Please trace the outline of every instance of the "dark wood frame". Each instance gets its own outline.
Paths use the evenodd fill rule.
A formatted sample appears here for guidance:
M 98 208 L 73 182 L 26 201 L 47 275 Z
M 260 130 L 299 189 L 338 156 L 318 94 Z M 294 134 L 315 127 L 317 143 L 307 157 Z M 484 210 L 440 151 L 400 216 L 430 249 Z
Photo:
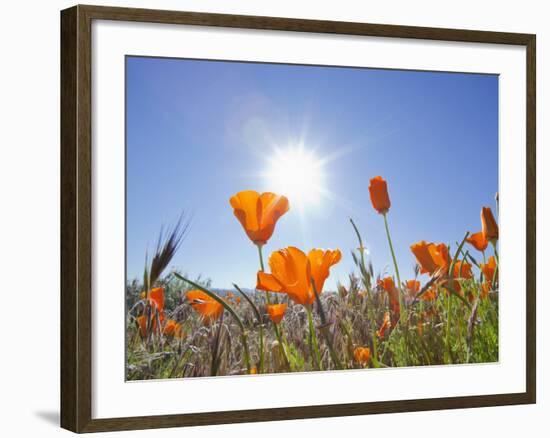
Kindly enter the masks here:
M 536 73 L 536 36 L 531 34 L 510 33 L 310 20 L 282 18 L 89 6 L 80 5 L 61 11 L 61 426 L 75 432 L 89 432 L 264 421 L 447 409 L 536 403 L 536 174 Z M 92 245 L 91 200 L 92 191 L 91 120 L 91 20 L 113 20 L 307 32 L 503 44 L 526 46 L 527 57 L 526 67 L 527 79 L 526 95 L 527 205 L 527 267 L 526 297 L 527 301 L 526 340 L 526 392 L 505 394 L 313 406 L 186 414 L 99 419 L 91 419 L 92 387 L 91 249 Z

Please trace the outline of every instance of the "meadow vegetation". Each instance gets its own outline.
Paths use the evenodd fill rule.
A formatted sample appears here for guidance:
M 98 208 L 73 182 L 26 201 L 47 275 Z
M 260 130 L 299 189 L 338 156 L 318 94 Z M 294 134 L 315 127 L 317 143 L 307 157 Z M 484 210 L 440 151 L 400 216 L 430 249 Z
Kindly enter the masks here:
M 350 251 L 355 268 L 344 284 L 339 284 L 336 291 L 324 291 L 325 280 L 330 276 L 330 268 L 341 261 L 343 255 L 340 249 L 312 249 L 306 252 L 299 248 L 287 247 L 274 251 L 264 260 L 263 248 L 275 231 L 276 222 L 286 214 L 291 214 L 290 201 L 283 195 L 242 191 L 230 198 L 230 204 L 247 237 L 258 250 L 258 265 L 250 268 L 256 273 L 255 290 L 244 290 L 236 284 L 229 290 L 214 290 L 208 278 L 193 278 L 178 269 L 166 271 L 189 229 L 183 217 L 174 228 L 160 233 L 157 247 L 150 262 L 146 260 L 143 278 L 127 283 L 126 345 L 127 349 L 126 378 L 132 380 L 251 374 L 494 362 L 498 360 L 498 225 L 489 207 L 481 207 L 480 232 L 467 232 L 452 242 L 411 241 L 410 248 L 417 262 L 413 278 L 401 278 L 391 238 L 389 219 L 391 204 L 386 181 L 379 176 L 370 180 L 369 191 L 374 213 L 380 214 L 380 230 L 387 238 L 391 274 L 377 274 L 367 255 L 360 230 L 350 218 L 349 229 L 357 238 L 358 247 Z

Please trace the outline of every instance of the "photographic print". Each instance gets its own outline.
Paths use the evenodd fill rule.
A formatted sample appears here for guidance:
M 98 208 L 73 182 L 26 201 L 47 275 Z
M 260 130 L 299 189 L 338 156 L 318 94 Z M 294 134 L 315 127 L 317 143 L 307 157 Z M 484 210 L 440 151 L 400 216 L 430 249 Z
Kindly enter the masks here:
M 138 380 L 348 370 L 377 371 L 385 368 L 454 365 L 499 362 L 499 154 L 499 75 L 446 72 L 126 56 L 126 304 L 125 327 L 127 380 Z

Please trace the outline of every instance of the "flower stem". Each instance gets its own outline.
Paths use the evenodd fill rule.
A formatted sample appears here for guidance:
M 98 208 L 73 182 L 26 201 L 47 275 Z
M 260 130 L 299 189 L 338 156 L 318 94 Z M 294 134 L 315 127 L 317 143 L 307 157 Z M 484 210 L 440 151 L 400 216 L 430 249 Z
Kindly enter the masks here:
M 405 310 L 403 300 L 402 284 L 401 282 L 400 275 L 396 258 L 389 229 L 387 218 L 387 213 L 383 213 L 384 223 L 390 250 L 394 265 L 396 275 L 398 284 L 399 296 L 400 315 L 400 319 L 402 323 L 406 321 L 405 316 Z
M 283 341 L 280 334 L 277 324 L 273 323 L 274 330 L 278 341 L 281 348 L 282 353 L 285 364 L 290 372 L 290 361 L 289 361 L 286 349 L 286 345 Z M 263 250 L 262 252 L 263 245 L 259 244 L 257 245 L 260 263 L 260 268 L 262 272 L 265 272 L 265 267 L 263 259 Z M 266 291 L 266 300 L 268 305 L 271 305 L 270 295 L 268 291 Z
M 498 269 L 499 267 L 499 256 L 497 248 L 496 242 L 492 240 L 491 243 L 491 244 L 493 248 L 496 261 L 497 267 Z
M 329 328 L 330 324 L 327 319 L 318 293 L 316 288 L 314 279 L 311 277 L 311 285 L 315 295 L 318 310 L 321 320 L 322 325 L 320 328 L 322 334 L 325 339 L 327 345 L 332 359 L 337 369 L 342 369 L 342 365 L 335 350 L 333 346 L 332 339 Z
M 259 244 L 257 244 L 258 252 L 259 253 L 260 265 L 261 271 L 264 272 L 265 270 L 263 258 L 263 253 L 262 251 L 263 245 Z
M 313 361 L 318 370 L 321 370 L 321 363 L 320 354 L 318 346 L 318 343 L 314 328 L 311 306 L 305 306 L 306 308 L 308 319 L 310 340 L 312 347 L 314 355 L 313 356 L 314 360 Z
M 262 252 L 263 245 L 261 244 L 257 244 L 258 251 L 260 264 L 260 270 L 263 272 L 265 272 L 265 267 L 263 259 L 263 250 Z M 266 300 L 268 305 L 271 304 L 270 298 L 270 294 L 267 290 L 266 293 Z

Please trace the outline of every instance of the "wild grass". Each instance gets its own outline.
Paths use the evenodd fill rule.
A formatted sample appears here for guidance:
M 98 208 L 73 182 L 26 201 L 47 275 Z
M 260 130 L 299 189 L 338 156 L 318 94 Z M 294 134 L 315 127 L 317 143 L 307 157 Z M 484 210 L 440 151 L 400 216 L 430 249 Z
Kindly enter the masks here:
M 310 306 L 297 304 L 285 294 L 270 293 L 270 302 L 286 303 L 288 307 L 280 323 L 276 324 L 268 317 L 266 310 L 268 295 L 262 291 L 243 292 L 238 286 L 224 291 L 213 291 L 209 280 L 199 278 L 191 281 L 178 269 L 161 276 L 180 244 L 186 227 L 180 223 L 164 239 L 160 239 L 150 268 L 146 266 L 143 282 L 135 280 L 127 285 L 127 302 L 126 335 L 127 357 L 126 378 L 130 380 L 223 376 L 260 373 L 280 373 L 348 369 L 482 363 L 499 361 L 498 278 L 496 273 L 489 283 L 484 277 L 479 263 L 465 248 L 464 241 L 447 247 L 451 258 L 449 271 L 421 275 L 419 266 L 415 266 L 415 278 L 425 283 L 420 289 L 410 288 L 406 281 L 396 284 L 398 302 L 392 302 L 392 295 L 384 285 L 385 275 L 376 274 L 372 263 L 367 261 L 360 232 L 353 222 L 349 232 L 357 235 L 359 248 L 350 253 L 356 267 L 344 285 L 340 284 L 336 291 L 315 291 L 316 301 Z M 185 297 L 188 291 L 197 288 L 213 295 L 223 306 L 219 318 L 206 319 L 193 306 L 203 302 L 192 303 Z M 470 263 L 473 274 L 471 278 L 453 277 L 454 267 L 459 262 Z M 163 288 L 163 305 L 151 298 L 151 287 Z M 174 321 L 181 331 L 174 334 L 165 330 L 167 321 Z M 358 354 L 360 348 L 368 349 L 366 357 Z M 146 319 L 142 328 L 138 321 L 140 316 Z

